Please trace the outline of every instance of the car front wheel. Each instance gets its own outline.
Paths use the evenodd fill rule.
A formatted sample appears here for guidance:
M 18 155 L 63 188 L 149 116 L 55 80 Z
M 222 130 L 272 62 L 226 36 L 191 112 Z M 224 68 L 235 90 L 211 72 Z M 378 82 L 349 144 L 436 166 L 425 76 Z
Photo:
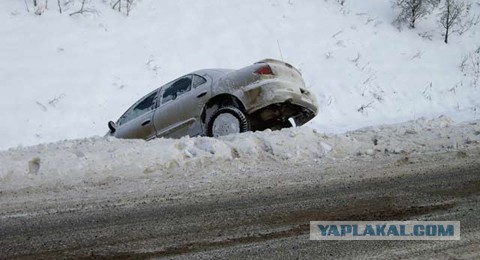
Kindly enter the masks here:
M 235 107 L 231 106 L 225 106 L 227 107 L 222 107 L 213 113 L 209 120 L 207 124 L 207 136 L 214 137 L 222 136 L 226 135 L 239 133 L 246 132 L 250 130 L 250 124 L 248 119 L 246 115 L 239 109 Z

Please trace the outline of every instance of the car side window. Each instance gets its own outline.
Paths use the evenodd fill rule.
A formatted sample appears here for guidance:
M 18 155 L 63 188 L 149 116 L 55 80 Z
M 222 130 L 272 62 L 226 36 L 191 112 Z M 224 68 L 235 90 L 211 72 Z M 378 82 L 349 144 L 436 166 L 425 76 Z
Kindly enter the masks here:
M 179 79 L 174 82 L 164 90 L 163 94 L 162 103 L 163 104 L 175 99 L 185 93 L 191 90 L 192 80 L 192 79 L 191 75 L 189 75 Z
M 193 76 L 193 80 L 192 87 L 195 88 L 207 82 L 207 80 L 203 77 L 194 74 Z
M 139 101 L 131 108 L 119 119 L 118 124 L 121 125 L 126 123 L 139 116 L 140 116 L 149 111 L 153 108 L 156 101 L 157 93 L 157 91 L 151 93 Z

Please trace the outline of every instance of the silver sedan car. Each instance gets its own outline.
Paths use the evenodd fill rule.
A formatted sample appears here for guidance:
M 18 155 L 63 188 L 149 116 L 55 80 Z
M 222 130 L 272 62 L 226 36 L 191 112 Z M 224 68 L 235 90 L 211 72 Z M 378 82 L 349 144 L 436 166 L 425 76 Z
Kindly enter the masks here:
M 299 71 L 290 64 L 272 59 L 266 59 L 251 65 L 237 70 L 221 69 L 206 69 L 193 72 L 172 81 L 146 95 L 127 110 L 116 122 L 110 121 L 108 125 L 110 130 L 108 134 L 120 138 L 136 138 L 148 140 L 158 137 L 178 138 L 186 135 L 193 136 L 204 135 L 214 137 L 249 131 L 259 131 L 267 129 L 276 130 L 294 125 L 302 125 L 315 117 L 318 111 L 316 97 L 305 88 L 305 84 Z

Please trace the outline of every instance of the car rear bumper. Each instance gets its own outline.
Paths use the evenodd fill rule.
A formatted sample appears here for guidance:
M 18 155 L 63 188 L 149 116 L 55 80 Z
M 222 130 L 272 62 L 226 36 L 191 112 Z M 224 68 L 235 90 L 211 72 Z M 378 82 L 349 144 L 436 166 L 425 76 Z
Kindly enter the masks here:
M 318 112 L 318 107 L 316 98 L 312 93 L 296 84 L 290 82 L 277 80 L 271 79 L 273 80 L 266 81 L 248 86 L 244 91 L 245 101 L 244 103 L 246 111 L 250 114 L 273 104 L 289 103 L 310 111 L 315 116 Z

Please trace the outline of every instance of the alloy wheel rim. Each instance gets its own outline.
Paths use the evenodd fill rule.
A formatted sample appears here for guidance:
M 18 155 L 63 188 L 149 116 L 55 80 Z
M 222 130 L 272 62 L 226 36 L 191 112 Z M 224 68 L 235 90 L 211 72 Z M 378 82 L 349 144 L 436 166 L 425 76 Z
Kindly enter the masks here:
M 233 115 L 229 113 L 223 113 L 216 117 L 216 118 L 213 123 L 212 131 L 214 137 L 222 136 L 236 133 L 240 133 L 240 122 L 238 118 Z

